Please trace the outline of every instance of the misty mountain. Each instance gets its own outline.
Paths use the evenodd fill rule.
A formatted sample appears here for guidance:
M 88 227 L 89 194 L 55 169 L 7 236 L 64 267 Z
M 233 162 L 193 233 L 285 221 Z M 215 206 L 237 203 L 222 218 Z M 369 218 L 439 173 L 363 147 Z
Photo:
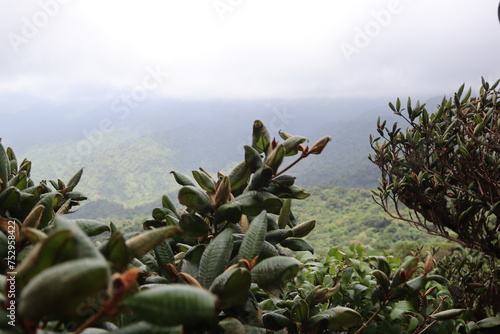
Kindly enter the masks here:
M 27 157 L 33 161 L 32 176 L 36 179 L 53 179 L 58 177 L 67 180 L 80 168 L 85 168 L 79 189 L 92 200 L 102 199 L 123 205 L 129 208 L 157 201 L 162 194 L 174 192 L 178 187 L 169 172 L 174 170 L 191 176 L 191 171 L 201 167 L 214 175 L 219 171 L 226 172 L 243 159 L 243 145 L 250 145 L 253 122 L 257 118 L 264 122 L 272 135 L 279 139 L 279 130 L 309 138 L 309 146 L 324 135 L 331 135 L 333 140 L 320 156 L 310 156 L 292 169 L 289 173 L 296 176 L 299 186 L 311 186 L 315 185 L 371 188 L 377 186 L 378 170 L 366 157 L 370 151 L 368 136 L 375 131 L 377 117 L 394 118 L 386 102 L 371 100 L 360 101 L 356 100 L 298 99 L 292 100 L 227 101 L 170 101 L 148 100 L 135 109 L 117 112 L 108 105 L 90 107 L 87 111 L 68 115 L 69 105 L 53 105 L 54 110 L 49 119 L 43 117 L 43 111 L 32 117 L 33 110 L 27 110 L 21 121 L 19 115 L 7 115 L 1 127 L 4 146 L 12 146 L 19 158 Z M 290 157 L 284 162 L 283 167 L 292 162 L 295 157 Z M 5 129 L 3 124 L 15 124 L 20 126 L 11 126 Z M 49 106 L 40 104 L 44 109 Z

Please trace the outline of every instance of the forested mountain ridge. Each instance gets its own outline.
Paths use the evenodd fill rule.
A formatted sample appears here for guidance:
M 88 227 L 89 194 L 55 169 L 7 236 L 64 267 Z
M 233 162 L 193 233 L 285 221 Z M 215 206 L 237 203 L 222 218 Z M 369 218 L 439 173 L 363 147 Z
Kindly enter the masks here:
M 364 189 L 322 186 L 312 186 L 305 189 L 310 196 L 304 200 L 293 200 L 292 209 L 298 221 L 302 222 L 313 219 L 317 222 L 315 229 L 305 238 L 313 247 L 317 254 L 326 254 L 330 248 L 335 247 L 347 248 L 352 244 L 362 244 L 367 251 L 387 252 L 392 251 L 403 254 L 415 249 L 419 246 L 424 245 L 428 248 L 432 245 L 450 247 L 438 237 L 433 237 L 408 226 L 408 224 L 390 219 L 376 203 L 371 199 L 371 191 Z M 96 219 L 105 222 L 111 221 L 127 231 L 134 231 L 141 227 L 143 220 L 151 219 L 153 209 L 161 206 L 161 197 L 152 202 L 133 208 L 126 208 L 122 205 L 104 200 L 99 200 L 91 202 L 79 209 L 72 216 L 76 218 Z M 167 195 L 177 203 L 176 192 Z
M 272 136 L 279 140 L 279 131 L 306 136 L 313 142 L 323 135 L 332 135 L 333 141 L 320 157 L 313 156 L 305 160 L 291 171 L 300 186 L 324 185 L 354 187 L 369 189 L 377 185 L 377 169 L 366 159 L 370 150 L 368 136 L 375 131 L 377 116 L 382 113 L 391 116 L 389 108 L 375 102 L 345 103 L 336 104 L 327 100 L 298 101 L 222 102 L 204 103 L 200 102 L 180 103 L 162 106 L 153 103 L 140 113 L 136 111 L 123 121 L 98 117 L 74 118 L 67 127 L 61 127 L 60 137 L 56 137 L 58 131 L 26 125 L 32 130 L 19 137 L 25 139 L 18 141 L 23 149 L 18 155 L 29 157 L 37 167 L 32 172 L 34 178 L 67 178 L 83 167 L 84 173 L 80 190 L 88 196 L 89 200 L 105 199 L 131 208 L 151 202 L 163 194 L 175 191 L 176 185 L 169 173 L 174 170 L 189 175 L 200 166 L 214 175 L 219 171 L 227 171 L 243 159 L 243 146 L 250 144 L 253 121 L 260 118 L 269 129 Z M 42 143 L 38 140 L 30 141 L 25 137 L 41 135 L 49 131 L 48 139 Z M 101 129 L 97 126 L 104 120 L 110 120 L 110 130 Z M 15 140 L 6 136 L 6 143 L 16 149 Z M 74 123 L 81 123 L 79 130 Z M 64 124 L 58 119 L 55 124 Z
M 243 158 L 243 145 L 250 145 L 253 121 L 260 118 L 269 129 L 272 135 L 280 140 L 278 131 L 307 136 L 312 142 L 325 135 L 331 135 L 333 140 L 320 156 L 310 156 L 289 171 L 297 178 L 296 184 L 307 189 L 311 196 L 304 201 L 295 201 L 294 206 L 299 219 L 317 219 L 317 228 L 307 239 L 322 253 L 334 246 L 345 246 L 358 241 L 370 249 L 385 249 L 389 247 L 401 247 L 411 241 L 429 242 L 429 237 L 398 222 L 389 221 L 383 212 L 372 200 L 369 189 L 376 188 L 379 170 L 366 157 L 371 151 L 368 138 L 375 130 L 377 117 L 393 120 L 392 112 L 383 105 L 370 110 L 371 103 L 360 104 L 357 109 L 349 109 L 352 103 L 336 104 L 321 99 L 283 103 L 274 101 L 245 103 L 228 102 L 210 103 L 195 102 L 170 104 L 168 112 L 161 112 L 161 106 L 153 103 L 140 114 L 136 113 L 121 122 L 115 120 L 109 131 L 91 127 L 104 119 L 90 115 L 78 126 L 72 122 L 58 134 L 51 133 L 46 142 L 33 145 L 21 144 L 26 150 L 19 155 L 31 158 L 35 167 L 32 172 L 35 178 L 43 176 L 67 178 L 83 166 L 84 172 L 79 189 L 90 199 L 75 213 L 74 217 L 108 220 L 130 225 L 150 215 L 153 208 L 162 205 L 158 202 L 163 194 L 168 194 L 175 200 L 178 187 L 170 172 L 175 170 L 192 178 L 191 172 L 201 167 L 214 175 L 219 171 L 226 173 Z M 61 118 L 52 125 L 62 124 Z M 178 116 L 172 117 L 170 112 L 175 112 Z M 79 130 L 84 137 L 79 139 Z

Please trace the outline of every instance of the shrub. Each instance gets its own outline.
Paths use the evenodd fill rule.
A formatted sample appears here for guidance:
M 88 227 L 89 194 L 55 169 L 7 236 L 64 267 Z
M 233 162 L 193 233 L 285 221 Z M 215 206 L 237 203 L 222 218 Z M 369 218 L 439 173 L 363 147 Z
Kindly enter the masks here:
M 479 96 L 473 96 L 470 88 L 465 94 L 463 84 L 451 99 L 443 99 L 436 113 L 429 113 L 424 104 L 417 103 L 413 107 L 410 98 L 405 111 L 398 98 L 395 104 L 389 104 L 393 111 L 408 123 L 409 127 L 403 131 L 396 122 L 391 126 L 386 125 L 386 121 L 378 121 L 377 128 L 380 137 L 370 137 L 370 143 L 375 153 L 369 157 L 381 170 L 380 186 L 374 193 L 375 200 L 391 217 L 406 221 L 411 225 L 433 235 L 437 235 L 456 242 L 463 246 L 479 250 L 496 258 L 500 256 L 500 159 L 500 105 L 498 85 L 500 80 L 491 86 L 483 78 Z M 406 215 L 402 204 L 411 211 Z

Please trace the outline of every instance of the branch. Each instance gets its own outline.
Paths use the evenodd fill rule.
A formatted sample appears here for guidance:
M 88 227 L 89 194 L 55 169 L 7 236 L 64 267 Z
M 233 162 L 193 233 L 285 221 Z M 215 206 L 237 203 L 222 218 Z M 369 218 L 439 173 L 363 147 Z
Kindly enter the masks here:
M 288 166 L 274 176 L 275 177 L 276 177 L 282 174 L 287 171 L 299 162 L 299 161 L 308 156 L 308 154 L 303 154 L 306 152 L 304 151 L 299 157 L 298 159 L 293 162 Z
M 354 334 L 358 334 L 360 333 L 367 328 L 370 323 L 374 320 L 383 309 L 387 306 L 388 302 L 387 300 L 385 301 L 384 301 L 373 315 L 364 323 L 363 324 Z

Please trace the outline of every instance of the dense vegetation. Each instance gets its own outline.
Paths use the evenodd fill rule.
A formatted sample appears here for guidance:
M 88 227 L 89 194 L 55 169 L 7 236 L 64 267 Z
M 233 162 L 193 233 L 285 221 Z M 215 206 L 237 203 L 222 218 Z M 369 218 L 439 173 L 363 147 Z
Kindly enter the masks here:
M 500 160 L 500 91 L 497 87 L 500 80 L 491 86 L 483 78 L 479 96 L 473 96 L 470 88 L 465 94 L 463 84 L 453 98 L 443 100 L 436 113 L 429 113 L 424 104 L 417 103 L 414 107 L 409 99 L 405 110 L 398 99 L 395 105 L 390 104 L 391 109 L 408 123 L 409 128 L 402 130 L 397 123 L 389 127 L 385 122 L 378 122 L 378 130 L 380 137 L 370 139 L 375 154 L 370 158 L 380 169 L 382 173 L 380 185 L 376 193 L 377 201 L 390 215 L 430 234 L 440 236 L 471 248 L 477 249 L 496 258 L 500 258 Z M 400 202 L 412 211 L 404 217 Z
M 374 253 L 380 253 L 404 255 L 424 244 L 429 250 L 432 246 L 441 247 L 442 253 L 453 245 L 440 238 L 430 236 L 413 229 L 408 229 L 405 223 L 390 219 L 373 200 L 371 192 L 363 189 L 352 189 L 340 187 L 329 188 L 311 187 L 307 190 L 312 194 L 307 200 L 296 203 L 294 211 L 299 219 L 308 217 L 317 221 L 316 227 L 306 239 L 314 246 L 316 254 L 326 254 L 330 248 L 335 247 L 347 248 L 354 243 L 361 243 L 366 251 Z
M 84 172 L 80 169 L 67 183 L 59 179 L 37 184 L 31 179 L 31 164 L 27 159 L 19 163 L 12 149 L 5 150 L 0 142 L 0 238 L 0 251 L 6 260 L 0 274 L 2 305 L 0 327 L 5 332 L 35 334 L 41 329 L 46 333 L 301 333 L 496 333 L 500 327 L 499 311 L 498 260 L 474 251 L 458 249 L 444 256 L 436 254 L 437 248 L 419 248 L 402 257 L 372 252 L 394 239 L 394 233 L 405 226 L 388 221 L 369 203 L 370 195 L 366 191 L 341 188 L 310 188 L 318 193 L 315 199 L 294 183 L 296 178 L 289 173 L 292 167 L 322 153 L 331 138 L 326 136 L 309 146 L 305 137 L 279 132 L 281 139 L 274 138 L 261 121 L 255 121 L 250 145 L 244 146 L 244 159 L 229 170 L 211 174 L 200 168 L 190 176 L 177 172 L 170 172 L 177 185 L 178 206 L 166 195 L 161 196 L 161 205 L 153 209 L 149 218 L 133 226 L 131 232 L 123 231 L 114 224 L 88 219 L 67 219 L 63 217 L 86 196 L 75 190 Z M 317 239 L 312 233 L 319 222 L 307 216 L 308 210 L 319 211 L 329 234 L 351 230 L 356 239 L 333 239 L 331 243 L 351 243 L 347 248 L 333 247 L 321 255 L 314 255 L 309 240 Z M 358 209 L 351 218 L 344 211 L 352 201 Z M 380 247 L 370 234 L 375 231 L 382 232 Z M 309 208 L 297 206 L 301 200 L 312 200 Z M 366 251 L 358 241 L 372 242 Z M 347 220 L 339 222 L 334 218 L 337 214 Z M 413 231 L 402 236 L 411 240 Z
M 372 199 L 370 190 L 352 188 L 336 187 L 323 187 L 315 186 L 306 188 L 306 192 L 311 195 L 304 201 L 299 201 L 294 204 L 294 212 L 298 220 L 305 220 L 312 219 L 316 221 L 316 228 L 305 238 L 314 248 L 315 254 L 326 254 L 330 248 L 335 247 L 347 248 L 351 243 L 361 243 L 366 251 L 390 254 L 406 255 L 420 245 L 441 247 L 441 255 L 454 244 L 437 237 L 433 237 L 413 229 L 408 229 L 406 224 L 390 218 L 384 212 Z M 155 202 L 131 209 L 106 200 L 98 200 L 82 206 L 73 216 L 77 218 L 96 219 L 102 221 L 111 221 L 123 231 L 132 232 L 151 214 L 151 208 L 161 204 L 159 200 Z M 175 200 L 175 193 L 168 195 Z

